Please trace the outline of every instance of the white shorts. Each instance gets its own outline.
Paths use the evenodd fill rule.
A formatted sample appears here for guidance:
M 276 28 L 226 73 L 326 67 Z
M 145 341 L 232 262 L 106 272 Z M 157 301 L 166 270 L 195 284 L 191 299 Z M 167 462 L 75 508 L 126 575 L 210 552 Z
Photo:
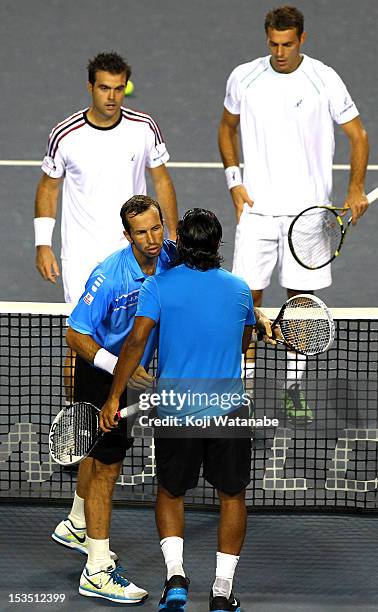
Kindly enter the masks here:
M 84 291 L 86 283 L 92 271 L 100 262 L 95 259 L 92 254 L 92 257 L 86 257 L 82 256 L 79 261 L 76 259 L 68 259 L 62 260 L 62 277 L 64 293 L 64 298 L 66 303 L 72 303 L 76 304 L 79 300 Z
M 297 263 L 290 251 L 287 236 L 289 227 L 294 217 L 290 216 L 273 216 L 254 214 L 246 203 L 236 230 L 233 266 L 233 273 L 242 277 L 252 290 L 262 290 L 269 286 L 272 273 L 277 263 L 279 268 L 279 281 L 282 287 L 293 290 L 308 291 L 320 289 L 330 286 L 332 282 L 331 271 L 331 264 L 317 270 L 308 270 Z

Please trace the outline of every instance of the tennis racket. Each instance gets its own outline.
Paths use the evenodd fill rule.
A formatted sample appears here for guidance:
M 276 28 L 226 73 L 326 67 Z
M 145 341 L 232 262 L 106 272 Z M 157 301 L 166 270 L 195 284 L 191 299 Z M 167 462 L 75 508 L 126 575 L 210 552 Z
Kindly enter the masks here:
M 332 314 L 325 304 L 320 299 L 315 296 L 307 294 L 299 294 L 287 300 L 280 310 L 278 315 L 272 324 L 272 329 L 278 328 L 279 335 L 275 334 L 275 340 L 280 343 L 284 344 L 290 349 L 298 353 L 308 356 L 320 354 L 328 350 L 333 343 L 335 332 L 335 328 Z
M 343 217 L 338 213 L 347 211 L 351 209 L 329 206 L 312 206 L 301 212 L 291 223 L 288 233 L 288 241 L 291 252 L 297 262 L 305 268 L 312 270 L 319 269 L 327 265 L 336 258 L 339 254 L 352 219 L 351 215 L 343 224 Z M 378 199 L 378 187 L 366 195 L 369 204 Z
M 92 404 L 85 402 L 78 402 L 68 406 L 64 407 L 55 418 L 51 426 L 49 434 L 49 449 L 52 459 L 57 463 L 64 466 L 69 466 L 78 463 L 90 453 L 99 441 L 104 433 L 100 428 L 99 423 L 99 418 L 100 410 Z M 138 413 L 141 409 L 138 402 L 117 411 L 116 419 L 129 417 Z

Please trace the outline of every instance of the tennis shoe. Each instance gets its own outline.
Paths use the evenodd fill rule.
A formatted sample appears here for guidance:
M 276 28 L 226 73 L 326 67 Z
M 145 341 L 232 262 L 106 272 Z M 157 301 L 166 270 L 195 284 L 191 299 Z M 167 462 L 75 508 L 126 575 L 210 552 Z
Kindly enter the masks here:
M 168 580 L 166 580 L 162 596 L 159 604 L 158 611 L 165 610 L 180 612 L 184 611 L 188 596 L 188 590 L 190 582 L 189 579 L 180 575 L 174 575 Z
M 230 612 L 240 612 L 240 601 L 234 596 L 232 592 L 229 598 L 222 596 L 214 596 L 212 589 L 210 593 L 209 604 L 209 610 L 212 612 L 221 612 L 225 611 Z
M 148 592 L 132 583 L 119 573 L 117 567 L 113 564 L 107 568 L 99 570 L 90 574 L 86 565 L 81 575 L 79 589 L 79 593 L 84 596 L 91 597 L 96 597 L 119 603 L 133 605 L 143 602 L 148 596 Z
M 289 422 L 300 425 L 311 424 L 314 419 L 314 413 L 308 405 L 303 393 L 300 388 L 299 384 L 295 383 L 283 392 L 283 410 Z
M 59 523 L 52 534 L 52 538 L 58 543 L 86 555 L 88 554 L 87 535 L 86 528 L 76 528 L 73 524 L 71 520 L 68 518 Z M 110 556 L 113 561 L 117 563 L 118 557 L 116 553 L 110 550 Z

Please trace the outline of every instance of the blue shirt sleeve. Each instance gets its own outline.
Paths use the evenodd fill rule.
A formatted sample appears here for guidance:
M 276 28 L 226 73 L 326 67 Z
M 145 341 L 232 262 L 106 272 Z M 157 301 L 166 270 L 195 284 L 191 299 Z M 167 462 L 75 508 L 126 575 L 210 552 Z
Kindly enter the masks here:
M 85 286 L 85 290 L 67 321 L 69 326 L 79 333 L 94 336 L 97 329 L 107 316 L 108 312 L 113 296 L 112 283 L 103 275 L 104 279 L 100 286 L 96 286 L 93 282 L 101 276 L 101 270 L 97 267 L 92 273 Z
M 140 316 L 147 317 L 153 320 L 157 323 L 160 319 L 161 306 L 158 285 L 154 277 L 148 277 L 143 284 L 140 290 L 137 309 L 135 317 Z

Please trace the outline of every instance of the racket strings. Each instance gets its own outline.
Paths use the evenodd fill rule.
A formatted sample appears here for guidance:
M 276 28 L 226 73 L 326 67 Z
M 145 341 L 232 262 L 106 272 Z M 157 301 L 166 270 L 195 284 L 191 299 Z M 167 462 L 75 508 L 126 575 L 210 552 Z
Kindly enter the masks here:
M 305 298 L 301 296 L 297 298 L 292 298 L 287 308 L 283 311 L 279 324 L 282 334 L 286 342 L 297 351 L 309 355 L 314 355 L 323 352 L 328 348 L 333 335 L 333 323 L 327 310 L 326 310 L 314 300 L 309 297 Z
M 321 319 L 291 319 L 282 321 L 280 325 L 283 336 L 287 342 L 298 350 L 306 354 L 317 354 L 323 352 L 328 345 L 330 336 L 329 331 L 329 322 Z
M 51 445 L 51 453 L 63 463 L 71 463 L 86 455 L 90 449 L 98 432 L 98 418 L 97 411 L 93 410 L 93 407 L 84 404 L 76 405 L 66 408 L 55 426 L 53 439 Z
M 297 257 L 302 263 L 311 268 L 318 268 L 330 262 L 338 251 L 342 237 L 342 225 L 339 224 L 338 217 L 330 210 L 324 208 L 315 212 L 306 212 L 298 217 L 293 226 L 291 234 L 291 239 L 292 247 Z

